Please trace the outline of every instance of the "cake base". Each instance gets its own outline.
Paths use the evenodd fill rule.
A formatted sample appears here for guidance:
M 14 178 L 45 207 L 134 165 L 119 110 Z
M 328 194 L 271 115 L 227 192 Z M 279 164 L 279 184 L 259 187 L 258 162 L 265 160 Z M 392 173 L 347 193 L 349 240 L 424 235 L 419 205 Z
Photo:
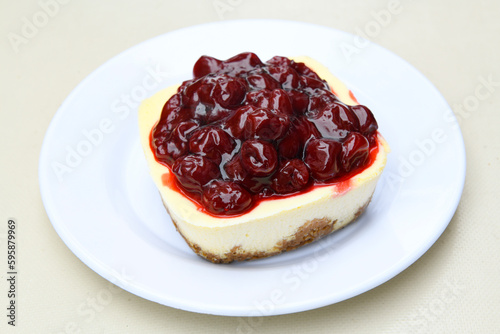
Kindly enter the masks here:
M 353 222 L 363 213 L 368 206 L 371 200 L 371 195 L 367 202 L 358 209 L 352 219 L 340 223 L 336 220 L 332 220 L 327 218 L 317 218 L 307 221 L 301 226 L 297 230 L 293 235 L 286 238 L 279 242 L 272 248 L 268 250 L 258 251 L 248 251 L 243 249 L 238 245 L 233 246 L 230 251 L 222 255 L 216 254 L 203 250 L 199 245 L 188 240 L 179 229 L 174 219 L 172 221 L 176 229 L 193 251 L 201 257 L 213 263 L 220 264 L 227 264 L 236 261 L 246 261 L 264 258 L 276 255 L 285 252 L 293 250 L 307 244 L 320 239 L 325 236 L 344 227 Z M 163 203 L 168 213 L 168 207 Z

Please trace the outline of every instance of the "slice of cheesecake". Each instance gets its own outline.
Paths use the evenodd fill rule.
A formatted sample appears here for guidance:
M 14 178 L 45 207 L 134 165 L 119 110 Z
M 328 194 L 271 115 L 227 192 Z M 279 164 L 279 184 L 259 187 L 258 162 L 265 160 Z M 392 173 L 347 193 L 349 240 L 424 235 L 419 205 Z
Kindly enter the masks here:
M 376 122 L 368 108 L 358 105 L 351 92 L 322 65 L 310 58 L 302 57 L 289 59 L 278 56 L 263 64 L 254 54 L 244 53 L 225 61 L 203 56 L 194 66 L 194 78 L 180 85 L 164 89 L 142 103 L 139 112 L 140 137 L 151 175 L 176 228 L 194 252 L 213 263 L 226 263 L 267 257 L 305 245 L 345 226 L 356 219 L 367 207 L 386 162 L 389 146 L 378 132 Z

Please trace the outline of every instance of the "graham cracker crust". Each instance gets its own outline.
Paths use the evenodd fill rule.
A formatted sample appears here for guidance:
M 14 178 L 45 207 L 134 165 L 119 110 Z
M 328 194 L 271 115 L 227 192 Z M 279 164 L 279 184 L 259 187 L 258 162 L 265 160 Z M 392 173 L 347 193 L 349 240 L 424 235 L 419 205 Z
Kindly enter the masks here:
M 205 259 L 213 263 L 220 264 L 227 264 L 236 261 L 246 261 L 264 258 L 276 255 L 281 253 L 290 251 L 315 241 L 333 232 L 342 228 L 355 221 L 365 210 L 371 200 L 371 196 L 366 203 L 358 209 L 353 218 L 349 221 L 345 221 L 341 224 L 337 224 L 337 220 L 333 220 L 326 218 L 318 218 L 307 221 L 303 224 L 291 238 L 286 238 L 276 244 L 272 251 L 248 252 L 241 249 L 241 246 L 235 246 L 223 256 L 218 255 L 205 251 L 198 245 L 188 240 L 179 230 L 176 222 L 172 219 L 174 225 L 186 242 L 195 253 Z M 168 213 L 168 208 L 166 207 Z

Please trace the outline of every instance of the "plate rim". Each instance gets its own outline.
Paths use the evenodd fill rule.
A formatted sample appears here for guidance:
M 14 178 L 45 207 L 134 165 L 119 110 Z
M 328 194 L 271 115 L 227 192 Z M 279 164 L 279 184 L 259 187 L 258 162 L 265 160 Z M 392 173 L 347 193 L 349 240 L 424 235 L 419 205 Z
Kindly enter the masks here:
M 44 207 L 51 224 L 64 243 L 78 259 L 100 276 L 114 284 L 140 297 L 168 306 L 188 311 L 209 314 L 231 316 L 251 316 L 252 306 L 244 310 L 235 309 L 230 306 L 209 310 L 205 308 L 204 304 L 180 301 L 169 304 L 137 285 L 131 286 L 125 277 L 118 275 L 112 275 L 103 264 L 78 246 L 72 235 L 60 221 L 49 199 L 48 190 L 51 182 L 43 175 L 49 170 L 47 153 L 49 144 L 48 139 L 64 113 L 65 105 L 71 101 L 88 82 L 106 68 L 109 63 L 133 50 L 141 48 L 145 44 L 161 38 L 165 35 L 173 33 L 182 33 L 183 31 L 201 29 L 207 26 L 221 26 L 237 24 L 254 24 L 258 22 L 265 22 L 271 24 L 277 24 L 281 23 L 308 26 L 314 28 L 326 29 L 340 35 L 355 37 L 353 34 L 327 26 L 301 21 L 274 19 L 243 19 L 239 20 L 216 21 L 180 28 L 163 33 L 143 41 L 120 52 L 106 61 L 95 69 L 76 85 L 66 97 L 58 108 L 45 132 L 39 156 L 38 171 L 38 178 L 40 193 Z M 337 303 L 359 295 L 387 282 L 408 268 L 427 252 L 440 237 L 451 221 L 458 207 L 464 189 L 466 173 L 466 151 L 462 132 L 455 114 L 452 112 L 453 123 L 457 125 L 456 130 L 459 141 L 456 145 L 461 149 L 457 152 L 461 158 L 460 171 L 460 182 L 457 186 L 458 191 L 453 194 L 452 207 L 446 214 L 446 223 L 441 224 L 441 229 L 433 237 L 428 239 L 425 245 L 391 266 L 391 269 L 372 278 L 369 284 L 364 284 L 362 288 L 352 288 L 335 301 L 327 296 L 295 304 L 279 305 L 271 314 L 258 314 L 258 316 L 269 316 L 294 313 L 318 308 Z M 390 50 L 376 43 L 370 42 L 375 46 L 401 61 L 423 80 L 443 101 L 451 111 L 449 104 L 432 82 L 410 63 Z

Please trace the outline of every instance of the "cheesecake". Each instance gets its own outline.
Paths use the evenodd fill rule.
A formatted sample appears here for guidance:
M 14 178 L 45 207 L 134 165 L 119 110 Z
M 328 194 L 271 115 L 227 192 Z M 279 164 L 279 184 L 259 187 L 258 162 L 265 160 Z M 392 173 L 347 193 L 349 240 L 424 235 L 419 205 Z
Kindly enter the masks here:
M 254 53 L 242 53 L 224 61 L 208 56 L 201 57 L 194 66 L 192 79 L 160 91 L 142 102 L 138 112 L 140 138 L 151 176 L 176 229 L 195 253 L 214 263 L 227 263 L 268 257 L 300 247 L 342 228 L 360 216 L 369 204 L 379 178 L 384 168 L 389 147 L 379 132 L 375 118 L 367 107 L 359 104 L 349 89 L 323 65 L 308 57 L 289 58 L 277 56 L 264 63 Z

